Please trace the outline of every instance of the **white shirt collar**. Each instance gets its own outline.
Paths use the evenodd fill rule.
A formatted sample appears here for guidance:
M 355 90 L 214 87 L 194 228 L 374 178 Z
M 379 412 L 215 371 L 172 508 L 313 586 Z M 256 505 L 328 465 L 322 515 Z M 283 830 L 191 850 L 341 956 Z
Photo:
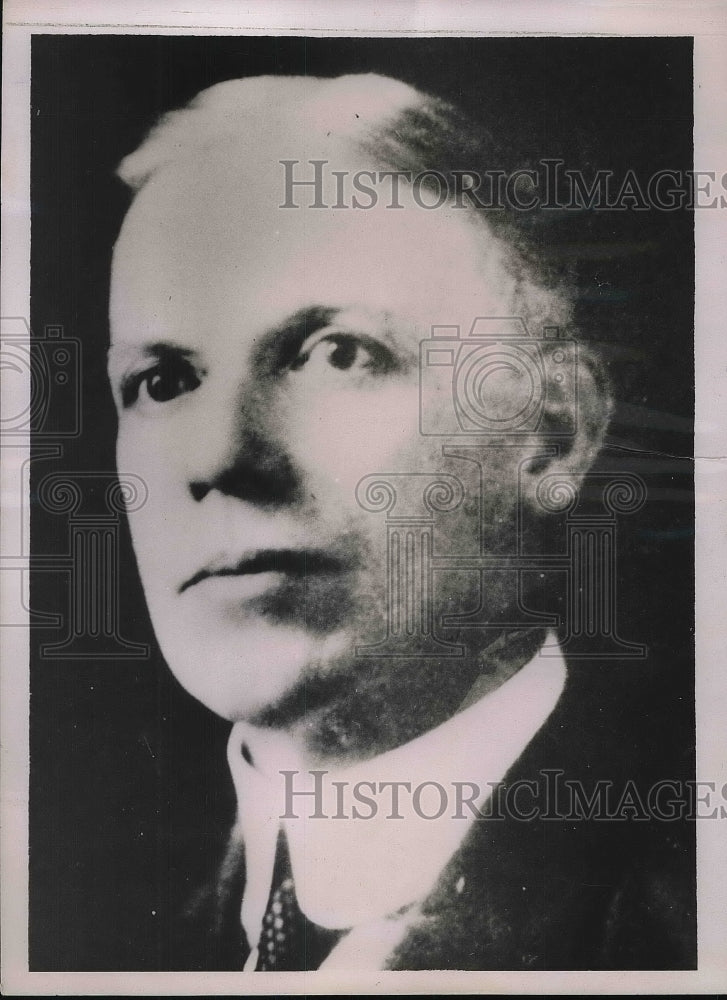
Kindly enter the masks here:
M 299 905 L 309 919 L 327 928 L 348 928 L 379 919 L 426 897 L 442 871 L 463 840 L 495 784 L 501 781 L 553 710 L 565 684 L 565 662 L 549 645 L 509 680 L 439 726 L 407 744 L 357 765 L 329 771 L 319 777 L 305 770 L 292 743 L 283 735 L 235 723 L 228 746 L 228 758 L 238 800 L 237 831 L 245 843 L 247 878 L 240 917 L 250 945 L 256 945 L 270 890 L 277 837 L 281 822 L 285 828 Z M 384 782 L 407 782 L 412 791 L 400 786 L 398 812 L 403 818 L 392 818 L 392 789 Z M 425 818 L 438 812 L 446 799 L 446 808 L 438 818 Z M 318 795 L 289 794 L 316 791 Z

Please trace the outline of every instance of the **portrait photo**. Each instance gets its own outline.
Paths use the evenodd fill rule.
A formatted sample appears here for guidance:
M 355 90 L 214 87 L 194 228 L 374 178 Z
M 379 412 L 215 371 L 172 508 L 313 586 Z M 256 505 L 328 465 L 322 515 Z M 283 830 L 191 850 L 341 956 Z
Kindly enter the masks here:
M 694 170 L 694 38 L 427 35 L 51 32 L 32 34 L 30 108 L 30 316 L 3 319 L 3 348 L 27 360 L 32 380 L 30 408 L 16 426 L 31 439 L 23 474 L 29 495 L 29 645 L 28 970 L 39 973 L 240 973 L 240 992 L 275 989 L 275 972 L 323 973 L 685 971 L 697 969 L 697 818 L 727 802 L 697 780 L 695 708 L 694 343 L 696 212 L 727 190 Z

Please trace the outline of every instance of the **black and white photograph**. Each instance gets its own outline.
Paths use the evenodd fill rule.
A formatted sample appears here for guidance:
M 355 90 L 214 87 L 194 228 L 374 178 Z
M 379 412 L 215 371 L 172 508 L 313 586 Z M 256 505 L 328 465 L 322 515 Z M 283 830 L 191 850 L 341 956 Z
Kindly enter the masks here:
M 698 571 L 694 543 L 712 545 L 698 508 L 719 490 L 694 484 L 703 450 L 695 449 L 695 279 L 700 275 L 699 224 L 727 209 L 727 164 L 695 157 L 695 31 L 663 34 L 269 30 L 167 28 L 85 30 L 38 25 L 29 33 L 27 310 L 2 308 L 4 501 L 15 509 L 2 540 L 4 686 L 25 689 L 26 777 L 24 874 L 3 877 L 27 892 L 25 974 L 53 993 L 96 991 L 53 974 L 93 973 L 100 992 L 123 992 L 139 973 L 178 973 L 212 992 L 255 993 L 403 988 L 393 972 L 458 990 L 486 989 L 487 973 L 575 973 L 585 994 L 595 973 L 696 975 L 713 969 L 708 907 L 697 909 L 708 836 L 723 836 L 727 805 L 724 744 L 701 754 L 701 719 L 725 706 L 700 688 Z

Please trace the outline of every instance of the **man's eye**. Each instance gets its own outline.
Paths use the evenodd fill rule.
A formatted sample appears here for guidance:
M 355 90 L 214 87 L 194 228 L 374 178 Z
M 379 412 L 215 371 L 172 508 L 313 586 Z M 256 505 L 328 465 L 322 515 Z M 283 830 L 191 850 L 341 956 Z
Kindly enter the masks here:
M 159 404 L 168 402 L 184 394 L 195 390 L 200 384 L 200 380 L 193 366 L 185 359 L 161 361 L 153 367 L 132 377 L 124 387 L 122 397 L 124 406 L 129 407 L 139 404 Z
M 290 366 L 290 371 L 297 371 L 305 367 L 311 370 L 330 368 L 345 372 L 350 371 L 356 373 L 383 374 L 397 367 L 396 359 L 390 350 L 377 340 L 364 335 L 341 333 L 331 333 L 312 337 L 305 342 L 298 355 Z

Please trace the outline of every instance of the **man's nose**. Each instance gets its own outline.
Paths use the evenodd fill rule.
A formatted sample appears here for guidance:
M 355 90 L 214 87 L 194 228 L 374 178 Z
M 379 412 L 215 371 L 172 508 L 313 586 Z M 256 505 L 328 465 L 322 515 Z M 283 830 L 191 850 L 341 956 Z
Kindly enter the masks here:
M 283 429 L 273 426 L 273 393 L 257 390 L 237 392 L 225 399 L 225 394 L 217 394 L 213 404 L 201 414 L 193 433 L 195 453 L 189 468 L 189 491 L 195 501 L 200 502 L 213 491 L 261 506 L 279 506 L 295 502 L 301 494 L 299 476 L 285 443 Z

